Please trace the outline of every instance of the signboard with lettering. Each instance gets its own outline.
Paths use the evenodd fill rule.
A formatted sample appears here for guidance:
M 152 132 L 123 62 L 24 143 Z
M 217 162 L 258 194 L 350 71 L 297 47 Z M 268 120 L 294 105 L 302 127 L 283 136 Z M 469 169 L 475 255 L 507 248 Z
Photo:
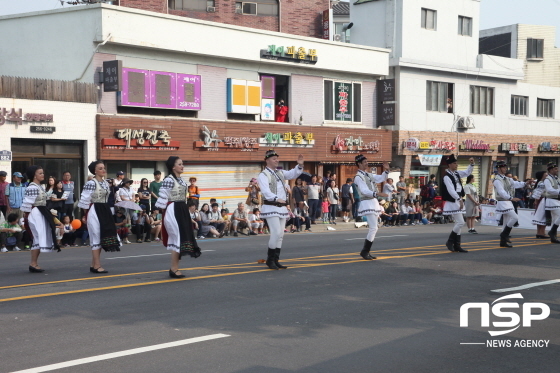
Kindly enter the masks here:
M 275 60 L 298 63 L 307 64 L 315 64 L 318 62 L 317 49 L 307 49 L 303 47 L 269 45 L 267 49 L 261 49 L 261 59 Z
M 259 144 L 264 146 L 279 147 L 313 147 L 315 143 L 314 137 L 313 133 L 294 132 L 274 133 L 269 132 L 264 134 L 263 136 L 259 138 Z
M 12 160 L 12 152 L 7 150 L 4 150 L 0 151 L 0 161 L 7 161 L 11 162 Z
M 395 79 L 386 79 L 384 80 L 377 80 L 376 84 L 377 98 L 377 126 L 394 126 L 396 123 L 396 90 Z
M 394 126 L 396 123 L 396 119 L 395 115 L 396 111 L 396 105 L 393 103 L 383 103 L 378 105 L 378 126 Z
M 196 75 L 182 74 L 178 73 L 176 82 L 177 88 L 177 109 L 192 110 L 201 110 L 201 75 Z
M 33 133 L 54 133 L 56 130 L 57 129 L 53 126 L 30 126 L 30 132 Z
M 211 151 L 217 151 L 231 149 L 241 151 L 255 151 L 259 149 L 258 138 L 247 136 L 241 136 L 237 137 L 231 136 L 220 137 L 217 131 L 209 129 L 206 125 L 202 125 L 201 134 L 202 141 L 194 141 L 194 147 L 200 150 Z
M 122 90 L 122 61 L 118 60 L 111 61 L 103 61 L 103 78 L 104 92 L 117 92 Z
M 541 142 L 538 148 L 539 153 L 540 152 L 560 152 L 560 143 L 556 144 L 557 143 L 545 142 Z
M 22 125 L 24 121 L 27 122 L 53 122 L 54 117 L 53 114 L 48 114 L 26 113 L 23 116 L 23 111 L 21 108 L 17 109 L 14 108 L 10 109 L 4 108 L 0 108 L 0 126 L 8 122 L 14 122 L 18 125 Z
M 421 165 L 426 166 L 439 166 L 441 162 L 443 155 L 431 155 L 421 154 L 420 153 L 419 158 Z
M 172 140 L 167 130 L 155 130 L 133 129 L 127 128 L 117 130 L 113 139 L 102 139 L 101 144 L 103 149 L 126 149 L 149 150 L 178 150 L 181 142 Z
M 322 29 L 323 31 L 322 38 L 326 40 L 330 40 L 330 13 L 331 11 L 332 10 L 328 9 L 323 11 L 322 22 Z
M 495 150 L 495 147 L 487 143 L 485 143 L 481 140 L 476 140 L 468 139 L 464 141 L 463 140 L 463 145 L 459 146 L 461 150 L 468 150 L 487 151 L 491 151 Z
M 375 153 L 379 152 L 380 148 L 380 141 L 372 141 L 368 142 L 363 140 L 361 136 L 354 137 L 353 134 L 347 137 L 339 134 L 335 138 L 331 147 L 331 152 L 342 153 Z
M 352 121 L 352 83 L 334 82 L 335 102 L 334 108 L 335 114 L 335 120 L 340 121 Z
M 418 150 L 420 145 L 420 141 L 416 138 L 409 138 L 409 139 L 405 141 L 403 145 L 407 150 L 414 151 Z
M 504 152 L 508 152 L 510 154 L 517 154 L 520 152 L 529 152 L 533 150 L 533 146 L 532 144 L 522 143 L 501 143 L 500 147 L 500 151 Z
M 383 80 L 377 80 L 377 87 L 378 101 L 385 102 L 396 101 L 396 94 L 395 79 L 387 79 Z

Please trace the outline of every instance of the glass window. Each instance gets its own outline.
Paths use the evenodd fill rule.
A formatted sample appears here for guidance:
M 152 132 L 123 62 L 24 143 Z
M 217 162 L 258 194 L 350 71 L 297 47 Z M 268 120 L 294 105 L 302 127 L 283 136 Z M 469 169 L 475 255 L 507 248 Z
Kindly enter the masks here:
M 255 15 L 268 16 L 278 16 L 278 0 L 255 0 L 250 2 L 236 2 L 236 13 Z
M 325 120 L 329 120 L 349 122 L 361 122 L 361 83 L 353 83 L 324 80 L 324 96 Z
M 459 16 L 458 21 L 458 33 L 459 35 L 468 36 L 472 36 L 472 18 L 469 17 Z
M 527 41 L 527 59 L 536 58 L 540 59 L 544 58 L 544 39 L 536 39 L 528 38 Z
M 470 97 L 471 108 L 470 113 L 474 114 L 493 115 L 494 88 L 489 87 L 471 86 L 470 91 L 471 99 Z
M 333 120 L 334 116 L 334 108 L 333 85 L 333 81 L 325 80 L 324 83 L 324 106 L 325 112 L 324 119 L 327 120 Z
M 527 112 L 528 98 L 529 97 L 522 96 L 518 96 L 512 95 L 511 98 L 511 114 L 514 115 L 524 116 L 528 116 Z
M 187 10 L 206 11 L 208 6 L 208 0 L 169 0 L 168 3 L 169 9 L 182 10 Z
M 550 118 L 554 118 L 554 108 L 555 100 L 543 99 L 537 99 L 537 117 Z
M 450 83 L 427 81 L 426 92 L 426 107 L 427 111 L 435 111 L 442 112 L 453 113 L 452 96 L 453 89 L 453 85 L 454 84 Z
M 421 11 L 421 26 L 422 28 L 432 30 L 436 30 L 437 16 L 437 14 L 435 10 L 425 9 L 427 8 L 422 8 Z

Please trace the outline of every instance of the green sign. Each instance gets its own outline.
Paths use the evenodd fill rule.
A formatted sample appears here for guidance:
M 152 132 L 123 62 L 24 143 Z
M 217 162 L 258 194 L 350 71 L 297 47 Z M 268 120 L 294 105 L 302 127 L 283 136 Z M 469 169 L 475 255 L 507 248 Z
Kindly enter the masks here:
M 334 107 L 335 113 L 335 121 L 352 121 L 352 83 L 344 83 L 334 82 L 334 95 L 335 103 Z

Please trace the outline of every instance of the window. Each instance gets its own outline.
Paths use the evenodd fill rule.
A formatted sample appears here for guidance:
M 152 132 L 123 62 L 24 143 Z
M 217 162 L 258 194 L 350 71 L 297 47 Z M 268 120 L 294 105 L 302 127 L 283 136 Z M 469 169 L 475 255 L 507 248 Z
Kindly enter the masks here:
M 324 116 L 325 120 L 351 122 L 357 123 L 361 122 L 361 98 L 362 94 L 361 89 L 361 83 L 339 82 L 338 81 L 324 80 Z
M 343 30 L 345 23 L 335 22 L 334 25 L 335 30 L 334 34 L 336 35 L 340 35 L 341 36 L 341 40 L 340 41 L 348 43 L 350 43 L 350 29 L 346 29 L 344 32 Z
M 544 43 L 544 39 L 536 39 L 528 38 L 527 41 L 527 59 L 543 59 L 544 53 L 543 54 Z
M 255 15 L 264 16 L 278 16 L 278 0 L 255 0 L 251 2 L 236 2 L 236 13 L 243 14 Z
M 425 29 L 434 30 L 436 30 L 437 18 L 437 14 L 435 10 L 425 9 L 427 8 L 422 8 L 421 11 L 421 27 Z
M 468 36 L 472 36 L 472 18 L 469 17 L 459 16 L 458 21 L 458 33 L 459 35 Z
M 518 96 L 512 95 L 511 98 L 511 115 L 527 116 L 528 98 L 529 97 L 522 96 Z
M 290 110 L 289 94 L 290 76 L 274 75 L 264 73 L 260 75 L 261 81 L 261 89 L 263 112 L 261 115 L 261 120 L 273 120 L 277 122 L 289 122 Z M 288 113 L 280 116 L 277 112 L 281 107 L 281 105 L 286 106 Z M 268 109 L 266 105 L 270 105 L 272 110 L 271 116 L 267 117 L 264 109 Z M 295 119 L 299 118 L 299 113 L 295 113 L 291 118 Z
M 206 11 L 208 7 L 214 7 L 214 0 L 168 0 L 168 5 L 169 9 L 182 10 L 187 10 Z
M 436 82 L 432 81 L 427 81 L 426 92 L 426 107 L 427 111 L 435 111 L 440 112 L 453 113 L 453 84 L 451 83 Z
M 486 87 L 474 86 L 470 86 L 470 114 L 494 115 L 493 109 L 494 88 Z
M 537 117 L 550 118 L 554 118 L 554 108 L 555 100 L 543 99 L 537 99 Z

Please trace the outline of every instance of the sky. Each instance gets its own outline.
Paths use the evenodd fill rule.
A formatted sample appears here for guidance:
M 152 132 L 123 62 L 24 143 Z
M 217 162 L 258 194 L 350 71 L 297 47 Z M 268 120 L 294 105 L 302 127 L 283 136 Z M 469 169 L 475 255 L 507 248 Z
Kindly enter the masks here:
M 556 26 L 556 46 L 560 46 L 560 0 L 481 0 L 481 29 L 503 26 L 519 23 L 523 24 L 546 25 Z M 31 11 L 57 9 L 62 7 L 60 0 L 0 0 L 0 15 L 28 12 Z M 71 7 L 72 5 L 66 5 L 63 7 Z

